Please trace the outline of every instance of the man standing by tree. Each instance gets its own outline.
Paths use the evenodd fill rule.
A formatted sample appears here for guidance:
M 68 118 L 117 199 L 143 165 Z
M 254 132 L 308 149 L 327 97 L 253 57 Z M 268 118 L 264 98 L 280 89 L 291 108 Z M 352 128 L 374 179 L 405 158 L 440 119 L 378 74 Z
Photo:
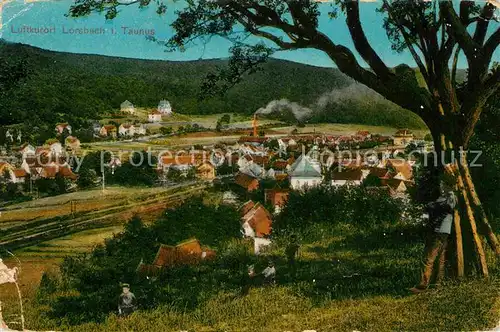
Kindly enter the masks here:
M 439 263 L 438 267 L 437 280 L 438 284 L 443 279 L 445 272 L 446 251 L 448 244 L 448 238 L 451 233 L 454 210 L 457 203 L 457 198 L 454 192 L 456 185 L 451 174 L 445 171 L 441 185 L 441 194 L 437 200 L 428 204 L 427 209 L 429 217 L 429 225 L 432 230 L 432 234 L 428 237 L 424 252 L 424 257 L 422 274 L 420 283 L 410 291 L 417 293 L 424 291 L 428 288 L 431 280 L 436 259 L 439 257 L 438 261 Z

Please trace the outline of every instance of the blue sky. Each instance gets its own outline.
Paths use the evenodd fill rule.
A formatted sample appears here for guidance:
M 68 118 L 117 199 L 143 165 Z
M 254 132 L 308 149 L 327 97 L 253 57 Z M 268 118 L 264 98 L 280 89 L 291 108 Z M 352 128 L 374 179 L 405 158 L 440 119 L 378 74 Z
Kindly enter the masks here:
M 95 14 L 89 17 L 76 19 L 63 16 L 73 1 L 67 0 L 29 3 L 18 1 L 7 4 L 3 10 L 3 18 L 2 38 L 14 42 L 18 42 L 52 50 L 79 53 L 86 53 L 135 58 L 173 60 L 178 61 L 227 57 L 231 42 L 214 36 L 205 46 L 201 41 L 184 52 L 167 53 L 161 46 L 149 41 L 143 36 L 124 34 L 122 27 L 129 27 L 135 29 L 154 29 L 156 38 L 165 39 L 172 35 L 173 31 L 169 24 L 175 19 L 175 10 L 181 7 L 181 2 L 170 4 L 166 14 L 162 16 L 157 15 L 154 6 L 143 9 L 132 6 L 122 9 L 117 18 L 107 23 L 103 15 Z M 375 11 L 380 3 L 363 3 L 361 9 L 362 22 L 366 33 L 373 46 L 388 65 L 393 66 L 402 63 L 415 64 L 408 53 L 396 54 L 391 48 L 382 25 L 382 16 Z M 326 15 L 331 8 L 329 4 L 321 4 L 320 29 L 336 41 L 347 46 L 352 47 L 344 17 L 332 20 Z M 320 66 L 334 66 L 331 60 L 322 52 L 314 50 L 297 50 L 277 53 L 274 57 Z M 70 28 L 107 29 L 103 35 L 79 35 L 65 34 Z M 55 32 L 45 34 L 29 33 L 14 33 L 25 25 L 35 28 L 41 27 L 54 28 Z M 496 51 L 494 59 L 500 62 L 500 50 Z M 110 32 L 114 27 L 116 34 Z

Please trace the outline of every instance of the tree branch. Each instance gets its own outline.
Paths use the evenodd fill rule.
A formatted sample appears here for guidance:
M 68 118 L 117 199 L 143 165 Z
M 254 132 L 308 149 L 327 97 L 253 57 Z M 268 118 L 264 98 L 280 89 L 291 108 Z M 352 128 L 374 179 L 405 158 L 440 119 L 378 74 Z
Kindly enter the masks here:
M 487 32 L 490 20 L 492 19 L 494 12 L 496 7 L 492 4 L 488 3 L 483 7 L 482 12 L 480 18 L 482 19 L 477 22 L 477 23 L 475 32 L 473 38 L 473 39 L 477 44 L 482 46 L 484 42 Z
M 367 39 L 361 25 L 359 13 L 359 0 L 354 0 L 350 1 L 346 1 L 346 21 L 354 44 L 357 51 L 373 70 L 382 80 L 387 80 L 391 75 L 389 70 L 383 61 L 373 49 Z

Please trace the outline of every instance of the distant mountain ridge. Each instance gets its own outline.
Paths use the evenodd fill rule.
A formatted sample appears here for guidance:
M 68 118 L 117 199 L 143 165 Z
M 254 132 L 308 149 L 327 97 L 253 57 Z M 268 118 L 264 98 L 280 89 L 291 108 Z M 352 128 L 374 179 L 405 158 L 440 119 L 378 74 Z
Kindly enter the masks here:
M 168 99 L 177 112 L 187 114 L 209 114 L 230 112 L 250 115 L 274 100 L 287 100 L 312 109 L 316 113 L 312 121 L 344 122 L 401 127 L 423 128 L 423 123 L 418 117 L 377 96 L 373 101 L 343 98 L 341 103 L 337 100 L 325 103 L 325 99 L 334 92 L 348 87 L 351 92 L 358 88 L 368 90 L 334 68 L 317 67 L 281 60 L 272 59 L 263 66 L 263 70 L 249 76 L 223 96 L 200 101 L 198 95 L 202 81 L 207 74 L 226 64 L 226 60 L 202 60 L 181 62 L 156 60 L 147 60 L 67 53 L 50 51 L 26 45 L 10 43 L 0 40 L 0 60 L 25 59 L 31 71 L 30 77 L 5 100 L 1 102 L 0 117 L 5 125 L 22 121 L 44 122 L 71 121 L 98 118 L 100 114 L 118 109 L 123 100 L 130 100 L 134 105 L 142 107 L 156 107 L 160 99 Z M 370 113 L 368 108 L 378 109 Z

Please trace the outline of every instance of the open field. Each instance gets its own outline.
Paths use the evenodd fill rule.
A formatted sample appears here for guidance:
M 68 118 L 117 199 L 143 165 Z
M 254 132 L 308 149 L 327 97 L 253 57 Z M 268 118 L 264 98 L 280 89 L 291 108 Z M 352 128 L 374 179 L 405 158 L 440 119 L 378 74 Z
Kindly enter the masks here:
M 272 128 L 273 132 L 278 132 L 284 134 L 289 134 L 292 130 L 297 129 L 299 133 L 321 133 L 329 135 L 350 135 L 354 134 L 358 131 L 366 130 L 374 134 L 389 135 L 393 135 L 397 130 L 397 128 L 382 126 L 375 126 L 352 124 L 308 124 L 304 127 L 287 126 Z M 430 131 L 426 130 L 410 130 L 418 137 L 423 137 Z
M 169 188 L 139 188 L 117 187 L 107 187 L 104 192 L 100 189 L 96 189 L 71 193 L 29 201 L 4 207 L 0 219 L 0 230 L 5 230 L 11 227 L 30 221 L 35 221 L 39 219 L 50 218 L 58 216 L 71 215 L 71 201 L 76 209 L 73 213 L 78 213 L 96 211 L 109 207 L 125 203 L 131 199 L 144 198 L 168 192 Z

